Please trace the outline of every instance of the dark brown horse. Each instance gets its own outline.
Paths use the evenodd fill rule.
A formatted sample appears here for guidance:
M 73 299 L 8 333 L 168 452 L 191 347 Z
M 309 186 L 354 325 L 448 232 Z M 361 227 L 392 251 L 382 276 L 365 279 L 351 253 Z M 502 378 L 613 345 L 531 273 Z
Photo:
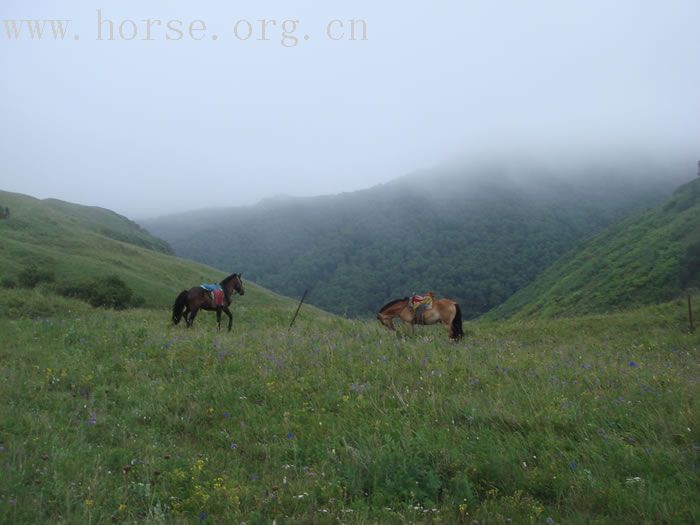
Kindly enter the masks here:
M 434 300 L 431 308 L 424 311 L 422 315 L 422 320 L 418 320 L 413 310 L 409 305 L 409 297 L 392 301 L 381 308 L 377 315 L 377 319 L 387 328 L 391 330 L 395 330 L 393 322 L 393 318 L 400 318 L 411 334 L 414 334 L 414 324 L 430 325 L 434 324 L 441 323 L 448 328 L 449 339 L 458 340 L 464 336 L 463 331 L 461 310 L 459 304 L 449 299 Z
M 230 332 L 232 328 L 233 317 L 229 307 L 232 302 L 232 294 L 237 293 L 242 296 L 245 292 L 243 286 L 241 275 L 234 273 L 223 280 L 219 283 L 223 291 L 224 296 L 223 305 L 218 306 L 213 303 L 210 293 L 200 286 L 185 290 L 179 294 L 174 304 L 172 319 L 176 326 L 184 315 L 187 327 L 191 327 L 196 317 L 199 310 L 216 311 L 217 315 L 217 320 L 219 331 L 221 328 L 221 312 L 223 311 L 229 317 L 228 330 Z

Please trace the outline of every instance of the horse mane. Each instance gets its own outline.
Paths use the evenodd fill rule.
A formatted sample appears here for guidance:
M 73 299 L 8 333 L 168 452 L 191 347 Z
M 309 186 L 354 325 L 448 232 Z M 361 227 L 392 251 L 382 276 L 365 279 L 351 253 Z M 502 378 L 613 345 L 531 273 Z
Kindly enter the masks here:
M 406 301 L 410 298 L 406 297 L 403 297 L 405 298 L 396 299 L 386 304 L 381 308 L 380 308 L 379 312 L 383 312 L 386 309 L 398 303 L 404 301 Z
M 230 304 L 231 298 L 229 292 L 228 294 L 227 286 L 228 282 L 237 277 L 238 277 L 238 274 L 234 273 L 224 279 L 219 283 L 222 289 L 223 290 L 227 300 Z
M 238 277 L 238 275 L 239 274 L 233 273 L 221 281 L 219 284 L 223 287 L 231 280 L 236 277 Z

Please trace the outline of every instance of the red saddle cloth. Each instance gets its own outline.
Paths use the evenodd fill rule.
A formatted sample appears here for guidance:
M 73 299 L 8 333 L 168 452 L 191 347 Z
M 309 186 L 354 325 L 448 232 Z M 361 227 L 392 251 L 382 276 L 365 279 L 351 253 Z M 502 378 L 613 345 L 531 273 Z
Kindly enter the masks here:
M 212 301 L 214 306 L 223 306 L 224 302 L 224 294 L 223 290 L 219 289 L 212 291 Z

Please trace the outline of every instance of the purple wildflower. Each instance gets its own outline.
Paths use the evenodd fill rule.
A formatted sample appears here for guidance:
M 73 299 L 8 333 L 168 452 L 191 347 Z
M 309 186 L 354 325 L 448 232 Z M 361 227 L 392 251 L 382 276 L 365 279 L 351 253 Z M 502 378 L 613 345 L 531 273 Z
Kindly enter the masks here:
M 289 439 L 293 439 L 295 438 L 295 434 L 292 432 L 288 432 L 287 437 Z
M 231 414 L 228 412 L 224 412 L 223 417 L 227 419 L 231 418 Z
M 235 443 L 231 443 L 230 448 L 232 450 L 236 450 L 238 447 L 239 446 Z
M 637 367 L 637 365 L 634 361 L 630 361 L 629 364 L 630 367 Z
M 94 412 L 93 411 L 90 415 L 89 419 L 87 420 L 87 424 L 93 426 L 91 425 L 95 425 L 97 421 L 96 413 Z

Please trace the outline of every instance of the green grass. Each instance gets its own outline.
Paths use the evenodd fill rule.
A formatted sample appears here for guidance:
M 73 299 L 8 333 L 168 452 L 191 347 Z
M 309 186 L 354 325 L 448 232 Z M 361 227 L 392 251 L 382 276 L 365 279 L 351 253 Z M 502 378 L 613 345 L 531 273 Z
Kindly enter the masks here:
M 0 220 L 0 277 L 16 278 L 24 267 L 32 265 L 55 274 L 58 286 L 85 282 L 91 278 L 117 275 L 139 296 L 143 297 L 147 307 L 164 307 L 173 303 L 177 294 L 184 289 L 206 282 L 217 282 L 227 274 L 217 269 L 168 255 L 169 247 L 163 241 L 152 236 L 124 217 L 105 209 L 82 206 L 54 200 L 39 200 L 28 196 L 0 191 L 0 205 L 10 207 L 12 217 L 8 220 Z M 257 291 L 255 295 L 268 304 L 288 305 L 294 302 L 246 282 L 245 287 Z M 231 267 L 229 274 L 239 270 Z
M 532 284 L 517 292 L 509 300 L 484 316 L 490 319 L 513 317 L 577 315 L 618 311 L 637 306 L 664 302 L 678 296 L 687 287 L 700 285 L 700 180 L 696 180 L 680 187 L 666 203 L 639 216 L 633 216 L 609 228 L 546 269 Z
M 0 205 L 11 207 L 11 220 L 0 220 L 0 277 L 15 276 L 29 263 L 56 273 L 57 285 L 115 273 L 146 300 L 147 309 L 113 312 L 54 295 L 52 283 L 29 290 L 0 290 L 0 523 L 177 523 L 181 522 L 254 523 L 478 522 L 483 523 L 696 523 L 700 521 L 699 336 L 685 333 L 685 304 L 680 302 L 614 315 L 547 320 L 468 323 L 465 342 L 450 344 L 443 330 L 425 328 L 413 339 L 398 338 L 371 322 L 345 320 L 305 306 L 293 331 L 286 330 L 296 303 L 246 282 L 246 296 L 235 299 L 233 334 L 216 332 L 214 315 L 202 312 L 192 330 L 171 326 L 169 306 L 182 288 L 221 278 L 222 272 L 167 255 L 167 247 L 126 219 L 108 211 L 0 192 Z
M 345 320 L 304 309 L 293 331 L 285 329 L 294 309 L 287 303 L 272 303 L 255 291 L 236 301 L 234 333 L 216 333 L 213 314 L 201 314 L 193 330 L 170 326 L 168 310 L 102 311 L 66 300 L 59 312 L 34 312 L 39 296 L 28 296 L 26 308 L 0 309 L 0 469 L 0 522 L 132 523 L 191 522 L 232 523 L 364 523 L 368 522 L 521 523 L 690 523 L 700 522 L 699 451 L 700 337 L 684 333 L 684 304 L 676 303 L 618 315 L 552 320 L 469 323 L 465 342 L 451 345 L 440 328 L 423 328 L 415 339 L 399 339 L 372 323 Z M 3 304 L 21 300 L 20 292 L 2 292 Z

